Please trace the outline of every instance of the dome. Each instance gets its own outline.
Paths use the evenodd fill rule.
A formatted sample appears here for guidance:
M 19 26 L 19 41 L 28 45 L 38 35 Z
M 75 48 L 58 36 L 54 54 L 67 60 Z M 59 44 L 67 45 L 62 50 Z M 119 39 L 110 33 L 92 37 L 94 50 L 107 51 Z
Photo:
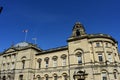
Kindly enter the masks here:
M 19 42 L 21 43 L 17 43 L 17 44 L 13 46 L 16 47 L 25 47 L 29 45 L 29 43 L 25 42 Z

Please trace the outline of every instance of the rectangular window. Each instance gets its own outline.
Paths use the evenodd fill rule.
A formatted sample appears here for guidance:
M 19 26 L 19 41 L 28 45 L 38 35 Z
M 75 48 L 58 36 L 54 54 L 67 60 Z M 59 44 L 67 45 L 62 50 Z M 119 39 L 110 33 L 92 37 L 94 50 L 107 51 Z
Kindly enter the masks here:
M 108 47 L 108 43 L 106 43 L 106 47 Z
M 14 54 L 13 57 L 16 58 L 16 54 Z
M 99 61 L 103 61 L 103 59 L 102 54 L 98 54 L 98 57 Z
M 110 54 L 108 54 L 108 61 L 111 62 L 112 62 L 112 55 Z
M 3 56 L 3 59 L 6 60 L 6 56 Z
M 98 41 L 96 44 L 96 47 L 100 47 L 100 43 Z

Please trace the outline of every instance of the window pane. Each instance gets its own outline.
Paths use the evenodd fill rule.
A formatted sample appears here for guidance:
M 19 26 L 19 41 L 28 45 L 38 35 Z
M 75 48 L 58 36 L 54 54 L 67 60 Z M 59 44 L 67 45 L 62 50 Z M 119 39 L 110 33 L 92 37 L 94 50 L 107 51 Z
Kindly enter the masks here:
M 38 62 L 38 67 L 40 70 L 41 66 L 41 62 Z
M 57 80 L 57 76 L 54 76 L 54 80 Z
M 81 64 L 82 63 L 82 59 L 81 56 L 78 56 L 78 64 Z
M 107 80 L 107 73 L 106 72 L 102 72 L 102 80 Z
M 114 79 L 117 79 L 117 73 L 116 72 L 112 73 L 114 74 Z
M 108 61 L 111 62 L 112 62 L 112 58 L 111 54 L 108 54 Z
M 48 80 L 48 77 L 46 77 L 46 80 Z
M 99 61 L 103 61 L 102 54 L 98 54 L 98 57 Z
M 61 65 L 66 66 L 66 59 L 63 59 L 63 64 Z
M 46 69 L 48 67 L 49 61 L 47 59 L 46 64 Z
M 39 78 L 38 76 L 38 80 L 41 80 L 40 76 Z
M 23 75 L 20 75 L 19 78 L 19 80 L 23 80 Z
M 57 60 L 54 60 L 53 63 L 53 67 L 57 67 Z
M 98 43 L 100 42 L 96 43 L 96 47 L 100 47 L 100 43 Z

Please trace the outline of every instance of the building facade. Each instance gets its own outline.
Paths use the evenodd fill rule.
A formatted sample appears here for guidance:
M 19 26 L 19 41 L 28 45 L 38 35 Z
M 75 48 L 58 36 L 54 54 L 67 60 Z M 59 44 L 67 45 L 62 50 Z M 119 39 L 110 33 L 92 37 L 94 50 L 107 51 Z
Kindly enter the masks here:
M 3 80 L 120 80 L 120 62 L 118 50 L 118 44 L 116 40 L 110 36 L 106 34 L 87 34 L 84 27 L 81 23 L 77 22 L 74 26 L 72 30 L 72 34 L 68 39 L 67 41 L 68 45 L 47 50 L 42 50 L 41 48 L 37 47 L 37 45 L 25 42 L 22 42 L 12 46 L 0 54 L 0 79 Z

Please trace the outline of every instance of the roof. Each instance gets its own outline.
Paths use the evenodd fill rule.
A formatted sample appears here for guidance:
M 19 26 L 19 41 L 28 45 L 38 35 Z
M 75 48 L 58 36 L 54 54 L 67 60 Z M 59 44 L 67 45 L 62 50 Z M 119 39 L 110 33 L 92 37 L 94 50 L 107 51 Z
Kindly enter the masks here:
M 21 42 L 19 43 L 18 43 L 14 45 L 13 45 L 7 49 L 2 52 L 1 55 L 4 54 L 13 52 L 18 51 L 29 49 L 31 48 L 38 51 L 42 51 L 43 50 L 36 45 L 31 43 L 25 42 Z
M 59 51 L 66 50 L 68 50 L 68 46 L 60 46 L 62 47 L 53 48 L 46 50 L 44 50 L 40 52 L 37 54 L 35 55 L 38 55 L 48 53 Z

